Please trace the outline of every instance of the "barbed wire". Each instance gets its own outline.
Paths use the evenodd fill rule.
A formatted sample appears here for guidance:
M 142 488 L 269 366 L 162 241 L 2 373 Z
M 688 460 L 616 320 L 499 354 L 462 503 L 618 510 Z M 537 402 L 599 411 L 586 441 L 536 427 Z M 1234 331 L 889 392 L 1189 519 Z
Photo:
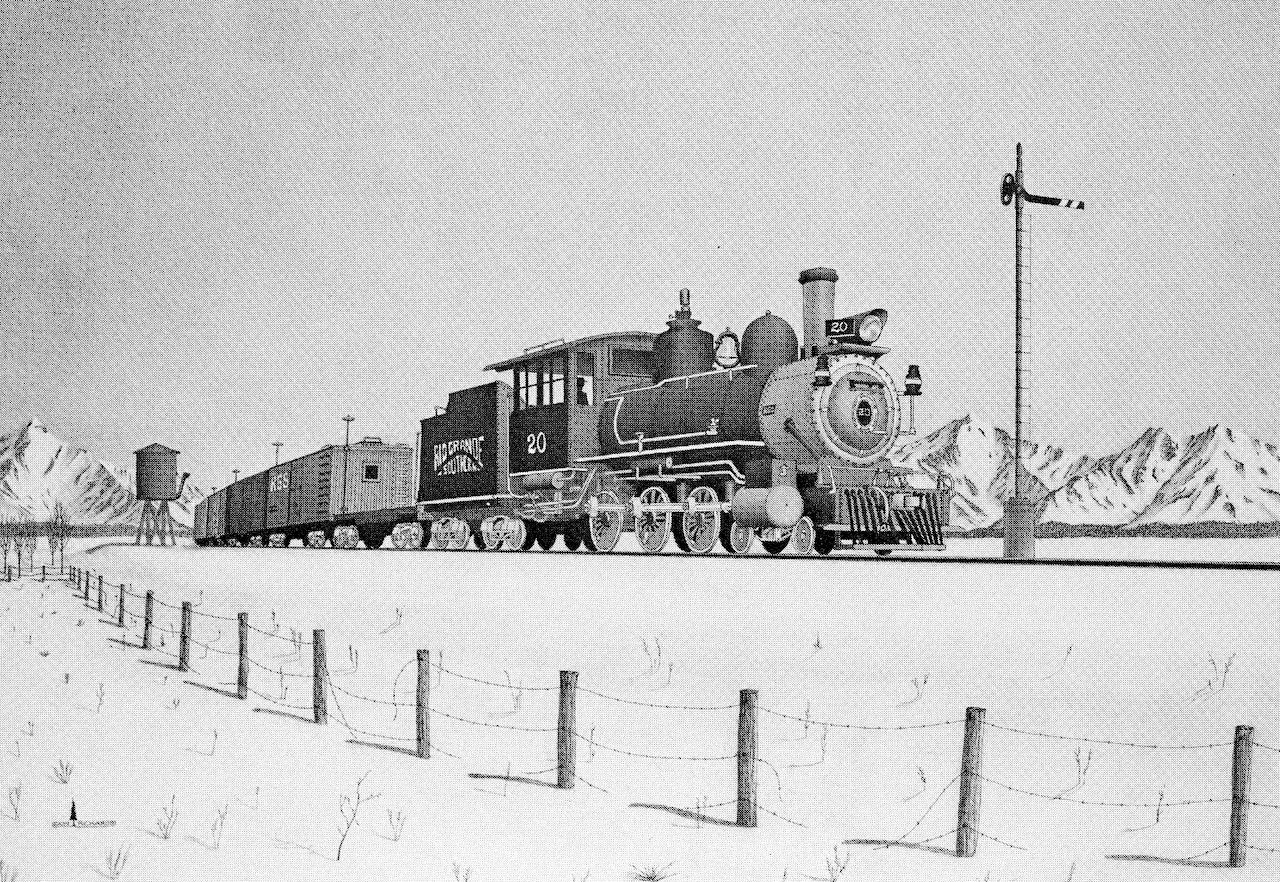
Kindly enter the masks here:
M 477 721 L 447 713 L 435 708 L 430 708 L 430 715 L 438 715 L 450 719 L 480 727 L 493 728 L 530 733 L 544 733 L 557 732 L 559 727 L 545 728 L 521 727 L 488 722 Z
M 354 699 L 374 704 L 397 707 L 417 707 L 416 702 L 398 702 L 398 701 L 373 698 L 352 692 L 340 686 L 330 678 L 327 678 L 331 688 Z
M 335 714 L 341 725 L 351 733 L 369 738 L 374 738 L 405 743 L 417 743 L 416 733 L 413 737 L 398 736 L 358 729 L 350 725 L 347 719 L 337 695 L 333 693 L 334 683 L 326 677 L 334 702 Z M 440 748 L 436 743 L 429 741 L 429 748 L 448 757 L 462 761 L 462 757 Z
M 501 683 L 465 675 L 445 668 L 437 663 L 428 663 L 432 667 L 445 674 L 467 681 L 483 685 L 514 691 L 557 691 L 560 686 L 525 686 L 508 683 Z
M 816 726 L 828 726 L 834 728 L 839 728 L 869 731 L 898 731 L 936 728 L 955 725 L 965 722 L 963 719 L 951 720 L 928 723 L 891 726 L 843 723 L 813 719 L 786 714 L 763 706 L 758 706 L 759 711 L 781 718 Z
M 247 661 L 253 666 L 274 675 L 281 675 L 285 677 L 312 679 L 314 678 L 314 673 L 302 673 L 285 671 L 281 668 L 275 668 L 264 665 L 257 661 L 251 656 L 246 656 Z
M 726 705 L 710 706 L 703 706 L 653 703 L 618 697 L 595 691 L 585 687 L 578 686 L 576 691 L 597 697 L 606 700 L 629 705 L 660 709 L 667 709 L 689 711 L 719 711 L 735 709 L 739 706 L 735 703 Z
M 1103 739 L 1084 736 L 1069 736 L 1058 734 L 1041 732 L 1002 725 L 983 720 L 983 726 L 1002 731 L 1029 736 L 1061 741 L 1080 742 L 1156 750 L 1199 750 L 1230 746 L 1234 743 L 1230 741 L 1195 744 L 1165 744 L 1139 743 L 1108 739 Z
M 1280 747 L 1272 746 L 1258 742 L 1254 742 L 1254 746 L 1258 747 L 1264 750 L 1280 753 Z
M 193 644 L 200 646 L 205 649 L 221 655 L 238 658 L 239 654 L 238 651 L 229 651 L 217 648 L 209 644 L 191 637 Z
M 1248 804 L 1252 806 L 1273 809 L 1280 810 L 1280 804 L 1275 804 L 1252 801 L 1248 801 Z
M 591 788 L 607 795 L 611 795 L 609 791 L 603 788 L 598 786 L 583 778 L 575 772 L 574 775 L 575 780 L 580 782 Z
M 1280 848 L 1276 848 L 1257 846 L 1249 844 L 1246 847 L 1250 850 L 1267 853 L 1280 854 Z
M 757 809 L 773 817 L 800 828 L 807 829 L 806 825 L 784 816 L 762 805 L 757 801 L 753 800 L 752 805 Z
M 1002 840 L 996 837 L 986 833 L 974 827 L 966 828 L 983 838 L 988 839 L 996 843 L 1015 850 L 1026 852 L 1029 849 Z
M 886 848 L 894 844 L 901 844 L 922 825 L 943 797 L 960 778 L 960 774 L 958 774 L 941 789 L 933 801 L 908 831 L 896 839 L 880 846 Z M 957 832 L 952 829 L 952 833 Z
M 313 705 L 297 705 L 273 698 L 255 689 L 251 686 L 246 684 L 246 687 L 249 692 L 263 700 L 275 705 L 293 710 L 308 711 L 314 711 Z
M 660 755 L 643 753 L 610 746 L 583 735 L 575 730 L 572 734 L 579 739 L 585 741 L 593 747 L 626 756 L 657 760 L 686 761 L 708 762 L 733 760 L 738 758 L 737 753 L 725 756 Z M 558 731 L 557 728 L 549 731 Z
M 985 782 L 1009 791 L 1050 801 L 1059 801 L 1092 806 L 1134 808 L 1165 808 L 1230 802 L 1230 798 L 1205 798 L 1186 800 L 1175 802 L 1143 803 L 1131 803 L 1088 800 L 1084 800 L 1064 795 L 1047 794 L 1015 787 L 979 774 L 975 776 Z

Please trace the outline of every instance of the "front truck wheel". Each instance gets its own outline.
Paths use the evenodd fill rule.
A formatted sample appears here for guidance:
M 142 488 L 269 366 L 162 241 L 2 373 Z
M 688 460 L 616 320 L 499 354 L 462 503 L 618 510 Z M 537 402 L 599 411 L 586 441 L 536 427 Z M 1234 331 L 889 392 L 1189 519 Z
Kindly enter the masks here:
M 730 516 L 723 519 L 720 531 L 720 542 L 725 551 L 737 555 L 743 555 L 749 553 L 755 538 L 755 533 L 753 529 L 737 522 Z

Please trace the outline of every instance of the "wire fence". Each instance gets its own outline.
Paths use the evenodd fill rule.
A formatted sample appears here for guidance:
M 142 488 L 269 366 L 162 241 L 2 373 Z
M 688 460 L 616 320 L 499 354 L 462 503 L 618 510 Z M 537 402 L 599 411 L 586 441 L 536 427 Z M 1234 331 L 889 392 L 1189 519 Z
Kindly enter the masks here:
M 155 592 L 136 593 L 131 585 L 101 581 L 118 594 L 116 614 L 132 636 L 142 624 L 142 645 L 203 677 L 190 663 L 190 647 L 202 649 L 201 661 L 211 656 L 237 660 L 237 680 L 219 685 L 237 687 L 238 698 L 250 696 L 284 712 L 313 714 L 317 722 L 326 722 L 331 704 L 334 718 L 352 737 L 423 757 L 429 752 L 465 761 L 462 755 L 440 748 L 437 734 L 425 735 L 424 719 L 537 738 L 543 750 L 555 746 L 558 764 L 528 775 L 557 772 L 560 788 L 576 782 L 607 795 L 612 791 L 582 778 L 575 767 L 576 745 L 584 745 L 591 762 L 599 751 L 628 760 L 695 764 L 738 763 L 739 798 L 710 805 L 701 801 L 692 809 L 676 809 L 698 819 L 707 811 L 738 804 L 738 823 L 755 827 L 757 811 L 793 826 L 806 826 L 785 810 L 783 777 L 772 763 L 757 754 L 756 714 L 805 726 L 823 730 L 821 748 L 826 759 L 828 729 L 887 734 L 921 732 L 966 727 L 960 772 L 936 792 L 924 813 L 897 839 L 875 841 L 881 845 L 923 845 L 957 834 L 957 854 L 964 853 L 961 839 L 983 839 L 1014 850 L 1026 848 L 978 826 L 976 792 L 981 784 L 1029 799 L 1108 809 L 1156 809 L 1190 808 L 1232 803 L 1233 813 L 1245 806 L 1280 811 L 1280 804 L 1250 796 L 1246 777 L 1242 791 L 1238 767 L 1242 727 L 1238 727 L 1236 740 L 1163 743 L 1043 731 L 986 719 L 984 711 L 971 708 L 964 718 L 902 723 L 833 719 L 793 714 L 756 703 L 754 691 L 744 690 L 738 703 L 706 704 L 657 702 L 617 695 L 578 684 L 576 674 L 556 685 L 523 685 L 504 672 L 505 681 L 449 669 L 428 654 L 418 655 L 418 689 L 412 701 L 397 696 L 401 676 L 415 663 L 411 658 L 391 682 L 390 698 L 369 695 L 335 681 L 326 661 L 322 630 L 311 640 L 300 639 L 304 632 L 290 627 L 286 637 L 272 613 L 273 630 L 256 627 L 242 615 L 221 615 L 192 608 L 180 629 L 154 619 L 157 610 L 182 613 L 185 605 L 160 598 Z M 1158 800 L 1095 799 L 1076 794 L 1085 781 L 1058 792 L 1048 792 L 981 773 L 979 760 L 983 728 L 1038 740 L 1182 754 L 1235 748 L 1230 795 L 1165 800 L 1162 789 Z M 576 716 L 577 696 L 649 711 L 688 713 L 739 712 L 736 747 L 722 752 L 672 751 L 599 740 L 593 727 L 581 726 Z M 516 697 L 510 714 L 524 713 L 518 697 L 525 692 L 559 693 L 560 707 L 555 725 L 483 720 L 439 700 L 419 705 L 429 690 L 434 674 L 438 684 L 444 677 L 485 689 L 499 689 Z M 269 661 L 255 654 L 248 638 L 233 647 L 214 646 L 228 636 L 219 626 L 213 638 L 196 637 L 193 619 L 213 623 L 233 623 L 251 633 L 289 643 L 294 653 Z M 913 839 L 957 783 L 960 827 L 919 841 Z M 394 724 L 401 709 L 413 709 L 414 732 L 394 731 L 352 715 L 351 711 L 368 706 L 368 713 L 389 713 Z M 779 805 L 763 806 L 756 795 L 755 766 L 771 771 L 776 787 L 767 788 Z M 309 670 L 288 670 L 280 658 L 302 657 L 302 647 L 313 647 Z M 278 681 L 278 694 L 272 695 L 250 681 L 251 669 Z M 67 578 L 88 598 L 90 573 L 73 569 Z M 307 701 L 289 700 L 298 681 L 311 681 Z M 1245 748 L 1280 753 L 1276 747 L 1253 740 L 1250 728 Z M 352 669 L 339 675 L 356 674 L 358 659 L 352 646 Z M 180 648 L 176 653 L 163 636 L 178 637 Z M 1249 845 L 1247 850 L 1274 853 L 1276 848 Z M 162 634 L 159 647 L 149 641 L 153 631 Z M 506 776 L 476 774 L 477 778 L 511 778 Z M 817 763 L 790 764 L 789 768 L 804 768 Z M 972 815 L 966 815 L 966 798 L 971 800 Z M 1233 856 L 1246 849 L 1232 847 Z

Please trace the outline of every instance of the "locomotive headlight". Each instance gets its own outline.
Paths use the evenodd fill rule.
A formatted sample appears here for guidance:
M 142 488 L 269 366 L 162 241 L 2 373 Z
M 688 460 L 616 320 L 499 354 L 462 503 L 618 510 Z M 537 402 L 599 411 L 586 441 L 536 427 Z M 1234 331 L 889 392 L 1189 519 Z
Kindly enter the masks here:
M 857 332 L 858 336 L 863 342 L 868 344 L 873 343 L 878 339 L 883 329 L 883 320 L 877 313 L 872 313 L 865 316 L 858 325 Z

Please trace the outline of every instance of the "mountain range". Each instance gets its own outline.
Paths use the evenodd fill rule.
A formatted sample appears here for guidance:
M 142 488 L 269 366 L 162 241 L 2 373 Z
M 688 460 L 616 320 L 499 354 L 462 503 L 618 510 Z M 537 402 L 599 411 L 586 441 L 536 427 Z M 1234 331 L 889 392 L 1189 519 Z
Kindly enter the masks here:
M 1063 532 L 1173 531 L 1194 525 L 1259 525 L 1280 523 L 1280 446 L 1223 426 L 1214 426 L 1196 434 L 1177 438 L 1160 428 L 1149 428 L 1122 450 L 1106 456 L 1071 455 L 1056 446 L 1025 441 L 1021 444 L 1024 465 L 1023 494 L 1036 502 L 1040 523 Z M 1003 429 L 966 417 L 952 421 L 930 435 L 900 438 L 894 458 L 931 474 L 948 476 L 953 484 L 952 525 L 975 531 L 994 526 L 1001 520 L 1004 499 L 1012 483 L 1014 441 Z
M 1187 532 L 1210 527 L 1219 532 L 1249 532 L 1270 524 L 1280 530 L 1280 446 L 1223 426 L 1214 426 L 1196 434 L 1177 438 L 1161 428 L 1149 428 L 1122 450 L 1102 457 L 1073 454 L 1053 445 L 1023 441 L 1024 493 L 1036 502 L 1042 533 Z M 60 501 L 72 522 L 99 525 L 137 525 L 141 505 L 134 495 L 132 475 L 59 438 L 36 419 L 0 437 L 0 517 L 44 520 Z M 949 479 L 954 489 L 951 524 L 965 531 L 989 530 L 999 525 L 1013 473 L 1013 438 L 1004 430 L 968 416 L 950 422 L 928 435 L 901 436 L 891 459 Z M 169 506 L 176 522 L 190 526 L 194 506 L 205 495 L 188 481 L 181 497 Z
M 47 520 L 57 503 L 61 503 L 70 521 L 77 524 L 106 525 L 137 525 L 142 506 L 133 493 L 134 481 L 131 473 L 101 460 L 80 448 L 62 441 L 38 420 L 32 419 L 18 428 L 0 437 L 0 518 Z M 170 503 L 170 513 L 177 523 L 190 527 L 195 504 L 205 495 L 188 481 L 180 498 Z

